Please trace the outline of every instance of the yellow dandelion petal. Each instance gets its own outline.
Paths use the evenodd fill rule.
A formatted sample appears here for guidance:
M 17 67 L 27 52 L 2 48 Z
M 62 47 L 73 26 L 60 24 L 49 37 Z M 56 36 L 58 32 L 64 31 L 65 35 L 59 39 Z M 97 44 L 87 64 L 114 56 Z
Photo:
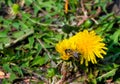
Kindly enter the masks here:
M 72 50 L 76 50 L 77 46 L 76 43 L 76 39 L 73 35 L 73 37 L 69 38 L 69 41 L 70 47 Z
M 83 57 L 81 57 L 80 62 L 80 64 L 83 64 L 84 60 Z
M 93 52 L 89 52 L 88 54 L 89 60 L 87 61 L 91 61 L 93 64 L 96 63 L 96 58 Z
M 88 66 L 88 62 L 89 61 L 85 60 L 85 65 Z
M 68 40 L 66 39 L 60 42 L 56 45 L 56 49 L 58 52 L 63 54 L 63 51 L 69 47 Z
M 61 56 L 61 59 L 65 60 L 69 60 L 70 56 L 65 54 Z
M 100 52 L 105 55 L 108 54 L 103 50 L 101 48 Z

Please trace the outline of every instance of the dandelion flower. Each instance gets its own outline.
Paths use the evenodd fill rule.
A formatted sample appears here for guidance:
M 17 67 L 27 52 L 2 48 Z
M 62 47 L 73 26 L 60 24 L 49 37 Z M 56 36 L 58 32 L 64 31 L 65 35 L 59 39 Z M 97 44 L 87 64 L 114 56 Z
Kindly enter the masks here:
M 81 56 L 81 61 L 80 62 L 82 65 L 85 60 L 85 65 L 88 66 L 88 62 L 90 62 L 90 60 L 93 64 L 97 63 L 96 58 L 96 57 L 101 58 L 103 58 L 102 54 L 103 55 L 104 54 L 105 56 L 106 52 L 104 50 L 108 49 L 106 48 L 104 43 L 102 42 L 103 40 L 100 36 L 96 35 L 97 34 L 93 31 L 89 32 L 86 30 L 82 31 L 84 32 L 80 32 L 75 35 L 75 37 L 77 40 L 76 39 L 77 50 L 80 52 Z
M 65 39 L 57 44 L 56 46 L 56 50 L 60 53 L 62 59 L 65 60 L 69 60 L 70 56 L 71 58 L 73 54 L 67 53 L 66 54 L 66 50 L 69 50 L 70 48 L 70 52 L 76 52 L 80 55 L 78 55 L 79 57 L 78 59 L 82 65 L 84 62 L 87 67 L 88 65 L 88 63 L 91 62 L 94 64 L 98 63 L 97 62 L 96 58 L 103 58 L 103 54 L 104 55 L 107 53 L 104 51 L 108 49 L 105 47 L 105 43 L 102 42 L 103 40 L 100 36 L 96 35 L 97 34 L 93 31 L 89 32 L 86 30 L 82 31 L 84 32 L 80 32 L 73 36 L 68 39 Z
M 74 50 L 76 49 L 76 45 L 74 45 L 74 44 L 71 40 L 67 39 L 64 39 L 64 40 L 60 42 L 56 45 L 56 49 L 60 54 L 62 59 L 65 60 L 70 60 L 68 59 L 72 56 L 70 54 L 65 52 L 67 49 Z

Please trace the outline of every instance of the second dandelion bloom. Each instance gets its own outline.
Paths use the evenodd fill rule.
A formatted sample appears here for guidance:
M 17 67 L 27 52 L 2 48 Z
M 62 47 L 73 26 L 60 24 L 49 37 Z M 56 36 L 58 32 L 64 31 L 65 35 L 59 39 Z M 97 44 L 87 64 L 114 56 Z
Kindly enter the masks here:
M 105 43 L 103 43 L 103 40 L 100 36 L 96 35 L 97 34 L 93 31 L 89 32 L 86 30 L 82 31 L 84 32 L 80 32 L 76 34 L 76 40 L 77 38 L 76 46 L 77 44 L 77 49 L 81 54 L 81 58 L 80 62 L 82 65 L 84 61 L 85 63 L 85 65 L 88 66 L 88 62 L 90 62 L 90 61 L 94 64 L 96 64 L 97 63 L 96 58 L 96 57 L 99 58 L 103 58 L 103 54 L 104 55 L 107 53 L 104 51 L 108 49 L 105 47 Z
M 105 47 L 105 43 L 103 43 L 103 40 L 100 36 L 96 35 L 97 34 L 93 31 L 89 32 L 88 30 L 84 30 L 83 32 L 80 32 L 73 36 L 68 39 L 69 40 L 64 40 L 58 43 L 56 47 L 56 50 L 61 54 L 62 54 L 61 58 L 64 60 L 68 60 L 71 56 L 66 54 L 65 51 L 67 49 L 71 49 L 72 51 L 76 51 L 80 53 L 79 60 L 82 65 L 84 62 L 87 67 L 88 65 L 88 63 L 91 62 L 94 64 L 98 63 L 97 62 L 96 58 L 103 58 L 103 54 L 104 55 L 107 53 L 104 51 L 108 49 Z
M 68 39 L 64 39 L 64 40 L 59 42 L 56 46 L 56 50 L 60 53 L 61 56 L 60 57 L 64 60 L 69 60 L 71 56 L 71 54 L 66 52 L 68 50 L 74 51 L 76 49 L 76 45 L 71 41 L 73 40 Z

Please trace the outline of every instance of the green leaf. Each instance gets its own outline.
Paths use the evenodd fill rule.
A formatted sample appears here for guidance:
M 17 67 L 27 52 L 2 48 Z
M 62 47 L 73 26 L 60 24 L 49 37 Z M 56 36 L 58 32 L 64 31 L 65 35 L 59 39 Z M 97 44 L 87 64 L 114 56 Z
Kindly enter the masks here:
M 54 43 L 52 42 L 54 41 L 49 38 L 43 38 L 44 42 L 48 44 L 52 43 L 50 44 Z
M 33 5 L 34 11 L 35 17 L 41 8 L 38 4 L 36 0 L 36 2 L 34 6 Z
M 20 75 L 23 76 L 23 74 L 21 68 L 18 66 L 16 65 L 12 67 L 12 70 L 16 72 Z
M 7 29 L 3 31 L 0 31 L 0 37 L 7 37 L 8 36 L 7 33 L 8 35 L 8 30 Z
M 22 30 L 27 29 L 28 29 L 28 27 L 24 22 L 20 21 L 19 22 Z
M 28 21 L 28 20 L 31 16 L 31 15 L 25 12 L 21 12 L 22 18 L 23 21 L 20 22 Z
M 107 26 L 106 31 L 111 31 L 112 27 L 113 28 L 115 21 L 114 20 L 108 23 L 108 28 Z
M 62 40 L 62 36 L 64 36 L 62 34 L 59 34 L 55 35 L 55 40 L 58 41 Z
M 108 78 L 109 77 L 114 76 L 115 73 L 118 68 L 114 68 L 116 69 L 113 69 L 110 71 L 106 73 L 101 76 L 98 77 L 97 80 L 100 81 L 104 78 Z
M 42 49 L 42 46 L 38 43 L 36 43 L 34 47 L 34 48 L 38 50 L 35 52 L 37 52 L 36 56 L 38 56 Z
M 47 76 L 49 77 L 53 77 L 54 76 L 56 72 L 54 68 L 51 68 L 47 69 Z
M 85 28 L 90 28 L 93 24 L 94 23 L 91 19 L 87 19 L 83 24 Z
M 39 56 L 35 56 L 37 57 L 33 60 L 32 65 L 32 66 L 36 65 L 40 65 L 41 66 L 46 63 L 47 63 L 49 57 L 47 55 L 43 57 Z
M 17 29 L 19 29 L 20 24 L 18 22 L 15 22 L 12 24 L 13 26 L 14 27 Z
M 8 37 L 0 37 L 0 43 L 3 43 L 5 45 L 9 43 L 10 42 L 10 38 Z
M 0 43 L 0 50 L 4 49 L 3 48 L 3 43 Z
M 108 20 L 108 19 L 114 15 L 114 13 L 110 13 L 104 16 L 100 17 L 100 22 L 98 23 L 103 23 L 103 22 Z
M 20 32 L 14 32 L 13 34 L 13 38 L 18 38 L 24 35 L 24 32 L 22 31 L 18 31 Z
M 5 3 L 9 6 L 13 5 L 12 4 L 12 0 L 5 0 Z
M 3 69 L 7 72 L 12 72 L 11 68 L 10 68 L 8 63 L 4 64 L 3 65 Z
M 114 44 L 118 44 L 119 42 L 118 43 L 120 34 L 120 29 L 119 29 L 111 36 L 111 40 L 112 39 Z
M 10 78 L 9 79 L 11 82 L 18 77 L 14 74 L 16 73 L 11 72 L 13 73 L 10 73 Z
M 28 5 L 32 4 L 34 0 L 25 0 L 26 5 Z
M 29 41 L 29 45 L 31 49 L 33 46 L 34 41 L 34 37 L 29 37 L 28 39 Z
M 22 63 L 21 67 L 24 68 L 29 67 L 29 60 L 28 62 Z
M 2 82 L 2 84 L 12 84 L 7 80 L 9 79 L 3 79 Z

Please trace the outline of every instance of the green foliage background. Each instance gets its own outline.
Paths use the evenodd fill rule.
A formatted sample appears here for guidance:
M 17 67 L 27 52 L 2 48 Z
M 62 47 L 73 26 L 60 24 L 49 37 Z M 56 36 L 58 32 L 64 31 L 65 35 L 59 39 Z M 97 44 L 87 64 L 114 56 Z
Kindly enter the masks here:
M 13 83 L 17 79 L 24 79 L 24 77 L 29 76 L 29 77 L 36 76 L 37 80 L 36 81 L 31 81 L 31 83 L 33 82 L 33 84 L 37 82 L 41 84 L 46 82 L 48 79 L 50 84 L 54 81 L 54 77 L 58 78 L 57 82 L 58 81 L 62 78 L 62 75 L 60 69 L 61 65 L 60 65 L 63 61 L 59 58 L 59 54 L 56 52 L 55 47 L 56 43 L 57 43 L 63 39 L 69 37 L 70 35 L 82 30 L 86 29 L 91 30 L 95 30 L 97 34 L 104 38 L 104 41 L 107 45 L 108 49 L 107 54 L 104 58 L 103 60 L 99 60 L 98 64 L 92 67 L 91 66 L 88 68 L 84 67 L 82 68 L 87 68 L 80 74 L 86 74 L 86 75 L 82 75 L 79 80 L 76 77 L 75 81 L 82 82 L 83 84 L 86 80 L 88 84 L 105 83 L 108 81 L 106 80 L 111 80 L 116 83 L 120 83 L 120 65 L 120 48 L 120 17 L 113 12 L 108 13 L 106 9 L 107 3 L 109 3 L 105 0 L 94 0 L 88 1 L 84 3 L 88 12 L 88 16 L 96 14 L 96 8 L 101 7 L 101 14 L 98 15 L 95 19 L 97 23 L 97 25 L 93 20 L 92 22 L 91 18 L 86 19 L 84 23 L 78 26 L 77 24 L 81 19 L 76 18 L 83 15 L 83 13 L 80 9 L 80 4 L 79 0 L 69 0 L 69 9 L 67 14 L 64 13 L 64 4 L 65 4 L 64 0 L 1 0 L 0 3 L 0 58 L 0 70 L 2 70 L 6 73 L 10 73 L 10 78 L 2 80 L 3 84 L 9 84 Z M 93 2 L 95 3 L 91 9 L 91 1 L 95 1 Z M 76 74 L 77 71 L 73 73 Z M 85 78 L 85 77 L 87 74 L 87 78 Z M 107 1 L 111 2 L 111 0 Z

